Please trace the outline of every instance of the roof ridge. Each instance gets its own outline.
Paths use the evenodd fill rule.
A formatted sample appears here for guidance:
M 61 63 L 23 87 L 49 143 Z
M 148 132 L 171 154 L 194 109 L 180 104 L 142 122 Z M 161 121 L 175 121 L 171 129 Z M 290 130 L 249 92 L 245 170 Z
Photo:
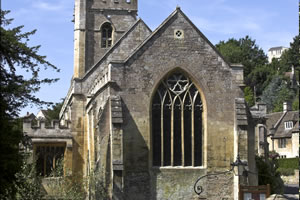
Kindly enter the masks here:
M 274 126 L 275 130 L 281 122 L 283 118 L 284 118 L 287 113 L 288 112 L 284 112 L 280 118 L 279 119 Z
M 232 64 L 227 61 L 218 50 L 207 38 L 193 22 L 186 16 L 179 6 L 177 6 L 175 10 L 156 28 L 141 44 L 137 46 L 137 48 L 124 60 L 124 64 L 125 63 L 131 59 L 149 40 L 163 27 L 170 21 L 177 13 L 181 13 L 183 17 L 187 20 L 187 22 L 191 24 L 191 25 L 208 44 L 223 60 L 231 69 Z
M 136 47 L 134 51 L 132 51 L 132 52 L 124 61 L 124 63 L 128 61 L 132 56 L 136 54 L 139 49 L 144 45 L 159 31 L 173 16 L 179 12 L 177 11 L 181 11 L 180 8 L 176 8 L 176 10 L 175 10 L 160 24 L 146 39 Z

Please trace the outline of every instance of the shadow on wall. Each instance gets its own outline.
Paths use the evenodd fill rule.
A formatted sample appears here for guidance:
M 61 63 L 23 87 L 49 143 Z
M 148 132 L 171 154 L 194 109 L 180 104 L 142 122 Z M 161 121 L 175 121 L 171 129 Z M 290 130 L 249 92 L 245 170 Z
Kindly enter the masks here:
M 80 146 L 76 140 L 73 140 L 73 161 L 72 166 L 74 166 L 73 169 L 72 175 L 73 173 L 73 175 L 80 174 L 82 175 L 83 164 L 84 162 L 83 158 L 80 152 L 79 151 Z
M 96 164 L 95 175 L 99 175 L 99 179 L 102 183 L 104 188 L 101 187 L 96 189 L 96 199 L 102 199 L 104 194 L 104 196 L 108 196 L 110 194 L 106 193 L 109 192 L 111 188 L 111 154 L 111 147 L 110 132 L 109 107 L 109 103 L 106 103 L 98 119 L 97 125 L 98 125 L 97 131 L 95 137 L 95 139 L 97 147 L 95 147 L 96 155 L 97 155 L 96 160 Z M 98 191 L 99 188 L 102 191 Z
M 123 120 L 124 118 L 123 127 L 123 154 L 124 168 L 123 175 L 124 179 L 123 194 L 124 199 L 138 200 L 143 199 L 151 199 L 150 188 L 150 177 L 148 169 L 149 163 L 149 150 L 146 142 L 135 121 L 126 104 L 122 100 Z M 140 127 L 144 126 L 144 131 L 149 127 L 145 124 L 149 122 L 145 119 L 144 124 L 140 124 Z

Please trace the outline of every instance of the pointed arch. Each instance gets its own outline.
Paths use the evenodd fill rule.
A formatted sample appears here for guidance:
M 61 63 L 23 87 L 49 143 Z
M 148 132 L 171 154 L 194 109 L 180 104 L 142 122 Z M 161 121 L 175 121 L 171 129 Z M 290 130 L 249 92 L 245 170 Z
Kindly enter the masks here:
M 153 166 L 187 166 L 194 167 L 203 166 L 203 151 L 204 147 L 203 142 L 204 137 L 203 128 L 203 106 L 201 97 L 201 93 L 193 82 L 186 73 L 181 70 L 174 70 L 166 75 L 160 82 L 153 95 L 151 103 L 151 110 L 152 150 L 152 161 Z
M 112 45 L 113 32 L 113 28 L 111 24 L 112 23 L 106 22 L 104 23 L 103 23 L 100 30 L 101 30 L 101 48 L 110 48 Z

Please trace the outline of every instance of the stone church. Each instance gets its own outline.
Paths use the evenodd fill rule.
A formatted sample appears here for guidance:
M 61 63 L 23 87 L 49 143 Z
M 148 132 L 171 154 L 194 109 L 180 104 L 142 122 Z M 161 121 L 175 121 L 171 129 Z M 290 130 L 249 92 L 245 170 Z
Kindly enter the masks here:
M 196 198 L 213 200 L 220 199 L 228 200 L 238 199 L 239 185 L 257 185 L 257 177 L 253 175 L 244 176 L 235 172 L 233 163 L 239 158 L 246 170 L 255 171 L 254 150 L 254 123 L 244 101 L 243 86 L 243 66 L 228 63 L 213 45 L 182 11 L 179 7 L 153 31 L 137 16 L 138 8 L 138 0 L 75 0 L 74 23 L 74 72 L 70 87 L 62 108 L 59 121 L 54 121 L 48 127 L 42 119 L 34 127 L 30 122 L 33 116 L 24 117 L 24 133 L 32 139 L 35 154 L 40 156 L 37 160 L 38 167 L 45 176 L 55 165 L 55 159 L 63 156 L 65 173 L 84 177 L 96 172 L 108 191 L 110 198 L 115 199 L 141 200 L 146 199 L 192 199 Z M 203 177 L 195 188 L 199 193 L 194 192 L 194 185 L 199 177 Z M 49 151 L 46 157 L 40 157 Z

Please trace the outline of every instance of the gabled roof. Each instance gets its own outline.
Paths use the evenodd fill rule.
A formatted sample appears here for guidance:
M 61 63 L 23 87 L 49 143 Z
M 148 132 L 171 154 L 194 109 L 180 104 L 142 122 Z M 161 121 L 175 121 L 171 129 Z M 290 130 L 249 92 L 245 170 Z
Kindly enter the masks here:
M 210 46 L 224 61 L 224 62 L 228 64 L 228 66 L 231 66 L 231 64 L 225 60 L 225 59 L 217 49 L 205 36 L 181 10 L 180 7 L 177 7 L 175 11 L 174 11 L 163 21 L 161 25 L 156 28 L 149 37 L 145 39 L 145 41 L 140 44 L 132 53 L 124 62 L 126 63 L 127 62 L 132 58 L 134 58 L 137 53 L 153 38 L 154 38 L 154 36 L 158 34 L 159 31 L 165 27 L 168 23 L 170 21 L 178 14 L 180 13 L 187 21 L 198 33 Z
M 123 35 L 119 38 L 105 54 L 101 57 L 99 61 L 92 66 L 85 74 L 82 78 L 82 80 L 86 79 L 102 62 L 106 60 L 106 59 L 120 44 L 129 34 L 131 32 L 136 28 L 139 23 L 141 23 L 150 31 L 148 32 L 152 32 L 152 31 L 145 23 L 140 17 Z
M 298 119 L 295 125 L 291 131 L 293 132 L 291 133 L 297 133 L 298 132 L 299 134 L 299 127 L 300 129 L 299 125 L 299 121 Z
M 28 113 L 23 117 L 21 118 L 25 119 L 35 119 L 36 116 L 32 113 Z
M 281 112 L 271 113 L 266 116 L 267 118 L 266 124 L 268 129 L 272 128 L 274 125 L 275 130 L 274 134 L 274 138 L 279 138 L 292 137 L 292 133 L 297 132 L 299 132 L 299 122 L 298 124 L 299 112 L 297 111 L 289 111 L 285 113 L 283 112 Z M 283 122 L 287 122 L 289 121 L 293 121 L 293 128 L 291 129 L 285 129 L 285 123 Z

